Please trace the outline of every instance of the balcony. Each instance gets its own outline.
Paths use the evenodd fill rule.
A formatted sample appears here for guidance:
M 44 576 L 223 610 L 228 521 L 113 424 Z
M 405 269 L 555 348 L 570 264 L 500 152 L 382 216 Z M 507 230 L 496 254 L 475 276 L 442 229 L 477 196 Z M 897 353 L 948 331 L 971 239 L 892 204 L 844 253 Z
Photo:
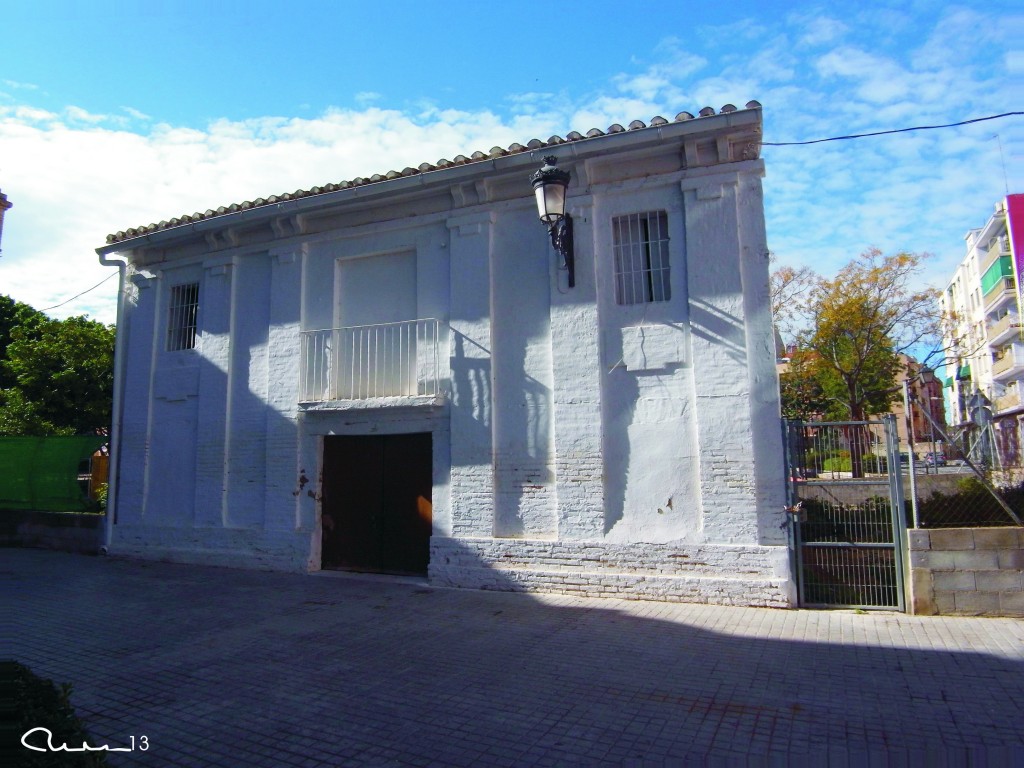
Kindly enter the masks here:
M 301 334 L 300 401 L 304 403 L 323 403 L 337 401 L 363 401 L 381 398 L 437 398 L 441 393 L 441 361 L 439 345 L 439 321 L 435 319 L 420 319 L 401 322 L 306 331 Z
M 1001 380 L 1007 380 L 1024 377 L 1024 352 L 1019 351 L 1014 347 L 1009 347 L 1001 357 L 994 360 L 992 364 L 992 375 L 994 379 Z
M 996 237 L 994 243 L 987 249 L 979 261 L 979 270 L 982 274 L 998 259 L 1011 255 L 1008 237 L 1004 236 Z
M 1022 329 L 1024 329 L 1019 317 L 1013 313 L 1009 313 L 1002 318 L 990 324 L 987 329 L 987 333 L 989 344 L 994 346 L 1001 345 L 1010 340 L 1020 338 Z
M 1021 403 L 1020 393 L 1016 392 L 1007 392 L 1006 394 L 993 398 L 993 409 L 998 413 L 1019 407 Z
M 1015 280 L 1011 277 L 1004 277 L 985 293 L 983 299 L 984 311 L 989 312 L 1005 303 L 1012 301 L 1015 303 L 1017 298 Z

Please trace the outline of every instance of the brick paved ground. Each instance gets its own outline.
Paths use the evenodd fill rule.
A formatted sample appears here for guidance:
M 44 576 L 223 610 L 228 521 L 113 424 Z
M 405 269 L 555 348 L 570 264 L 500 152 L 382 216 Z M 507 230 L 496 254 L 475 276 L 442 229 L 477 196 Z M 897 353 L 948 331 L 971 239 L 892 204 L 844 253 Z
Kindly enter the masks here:
M 74 684 L 73 704 L 97 742 L 123 746 L 131 735 L 149 737 L 149 751 L 110 756 L 113 766 L 566 766 L 688 764 L 729 764 L 729 758 L 765 758 L 754 763 L 785 764 L 809 760 L 832 765 L 1024 765 L 1024 622 L 1007 620 L 731 608 L 434 589 L 418 582 L 331 575 L 297 575 L 114 560 L 10 548 L 4 551 L 2 614 L 13 630 L 4 657 L 15 657 L 43 676 Z

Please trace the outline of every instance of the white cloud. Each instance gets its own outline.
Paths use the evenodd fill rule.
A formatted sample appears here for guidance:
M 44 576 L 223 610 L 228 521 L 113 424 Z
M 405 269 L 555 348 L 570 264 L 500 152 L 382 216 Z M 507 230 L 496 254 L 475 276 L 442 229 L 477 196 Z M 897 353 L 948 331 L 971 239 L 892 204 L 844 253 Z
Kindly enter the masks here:
M 254 198 L 379 173 L 524 140 L 523 136 L 544 138 L 565 130 L 553 119 L 527 115 L 504 120 L 491 113 L 441 110 L 415 116 L 392 110 L 330 110 L 313 119 L 271 117 L 242 121 L 217 120 L 203 130 L 156 124 L 142 134 L 103 126 L 100 117 L 69 107 L 66 122 L 43 110 L 15 109 L 0 113 L 0 145 L 5 148 L 0 186 L 14 205 L 6 216 L 0 271 L 2 291 L 38 307 L 54 305 L 101 280 L 108 270 L 99 265 L 94 251 L 109 233 Z M 61 316 L 86 312 L 107 322 L 113 322 L 115 285 L 111 283 L 53 313 Z
M 858 82 L 856 93 L 862 99 L 872 104 L 881 104 L 891 102 L 906 96 L 910 93 L 907 74 L 900 67 L 890 60 L 850 46 L 844 46 L 819 57 L 816 62 L 817 72 L 827 79 L 835 77 Z
M 678 88 L 675 84 L 695 75 L 707 66 L 707 59 L 681 47 L 681 43 L 675 38 L 667 38 L 656 47 L 657 63 L 648 66 L 642 73 L 622 73 L 613 78 L 613 82 L 621 93 L 649 103 L 670 98 L 678 94 Z
M 108 233 L 253 198 L 394 170 L 528 140 L 664 116 L 756 100 L 764 105 L 765 141 L 793 141 L 960 120 L 1008 110 L 1019 104 L 1021 56 L 1005 49 L 961 46 L 956 57 L 938 55 L 968 17 L 955 10 L 915 28 L 905 12 L 833 18 L 806 15 L 697 30 L 701 46 L 666 37 L 647 57 L 590 93 L 525 93 L 500 96 L 490 109 L 453 110 L 426 99 L 407 109 L 387 109 L 375 93 L 360 94 L 356 109 L 327 109 L 311 116 L 267 116 L 245 120 L 216 120 L 198 128 L 168 124 L 128 106 L 113 115 L 94 113 L 85 105 L 44 108 L 30 101 L 0 107 L 0 186 L 14 205 L 5 220 L 0 290 L 39 307 L 54 305 L 100 281 L 106 274 L 93 253 Z M 939 284 L 963 253 L 962 233 L 983 223 L 1004 190 L 1002 163 L 993 134 L 1000 133 L 1011 191 L 1024 190 L 1024 164 L 1018 160 L 1024 141 L 1024 119 L 1014 118 L 959 128 L 796 147 L 763 147 L 769 245 L 782 262 L 831 272 L 868 246 L 939 253 L 922 279 Z M 113 281 L 54 313 L 86 313 L 113 321 Z M 990 12 L 979 20 L 1013 30 L 1013 22 Z
M 13 107 L 0 107 L 0 118 L 8 117 L 12 117 L 16 120 L 28 124 L 32 123 L 47 122 L 57 120 L 59 116 L 47 110 L 42 109 L 29 106 L 20 105 Z
M 817 46 L 830 43 L 844 36 L 849 28 L 846 24 L 833 18 L 822 16 L 814 16 L 804 19 L 798 16 L 793 19 L 794 23 L 803 27 L 803 31 L 799 38 L 799 44 L 810 46 Z
M 81 122 L 95 124 L 111 121 L 110 116 L 90 113 L 86 110 L 76 106 L 68 106 L 65 110 L 65 114 L 68 119 L 73 122 Z
M 150 116 L 136 109 L 129 106 L 121 106 L 121 109 L 130 117 L 139 120 L 147 121 L 151 119 Z
M 583 134 L 594 128 L 604 131 L 613 124 L 618 123 L 625 126 L 633 120 L 640 119 L 646 123 L 653 117 L 663 111 L 658 104 L 640 99 L 607 96 L 596 99 L 589 105 L 574 112 L 570 122 L 574 129 Z M 660 115 L 671 121 L 675 114 Z
M 30 83 L 25 83 L 7 79 L 0 80 L 5 86 L 13 89 L 30 90 L 38 90 L 38 85 Z
M 1015 50 L 1011 51 L 1007 51 L 1004 56 L 1004 62 L 1008 73 L 1016 75 L 1024 74 L 1024 50 Z
M 357 103 L 363 106 L 380 101 L 383 97 L 382 94 L 371 91 L 365 91 L 355 94 L 354 99 Z

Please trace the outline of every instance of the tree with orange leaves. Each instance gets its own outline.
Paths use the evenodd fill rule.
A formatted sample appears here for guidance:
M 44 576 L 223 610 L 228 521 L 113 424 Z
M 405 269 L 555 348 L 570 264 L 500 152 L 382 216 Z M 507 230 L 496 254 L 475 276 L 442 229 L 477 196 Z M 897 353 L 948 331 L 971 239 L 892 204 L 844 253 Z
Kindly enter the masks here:
M 897 379 L 902 367 L 901 356 L 923 345 L 934 345 L 939 338 L 941 317 L 937 303 L 937 290 L 911 287 L 927 254 L 901 252 L 888 256 L 873 247 L 854 259 L 830 279 L 805 273 L 803 289 L 787 302 L 778 302 L 778 310 L 795 330 L 798 363 L 783 375 L 782 395 L 812 391 L 822 407 L 821 415 L 828 419 L 860 421 L 889 411 L 900 395 Z M 789 403 L 788 411 L 806 410 L 805 404 Z M 793 295 L 793 283 L 776 279 L 776 285 L 785 285 Z M 854 475 L 859 463 L 854 456 Z

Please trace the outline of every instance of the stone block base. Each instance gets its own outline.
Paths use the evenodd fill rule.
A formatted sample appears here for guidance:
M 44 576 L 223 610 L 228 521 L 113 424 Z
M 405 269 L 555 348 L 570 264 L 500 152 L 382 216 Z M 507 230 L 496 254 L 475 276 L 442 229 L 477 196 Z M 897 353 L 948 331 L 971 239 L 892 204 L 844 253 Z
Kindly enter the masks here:
M 309 533 L 269 532 L 257 529 L 190 528 L 186 529 L 166 527 L 115 525 L 108 553 L 113 556 L 200 565 L 212 565 L 263 570 L 305 572 L 309 571 Z
M 789 576 L 787 548 L 750 545 L 636 544 L 499 539 L 432 538 L 429 576 L 431 583 L 444 586 L 510 591 L 559 593 L 598 597 L 788 608 L 795 604 L 794 588 Z

